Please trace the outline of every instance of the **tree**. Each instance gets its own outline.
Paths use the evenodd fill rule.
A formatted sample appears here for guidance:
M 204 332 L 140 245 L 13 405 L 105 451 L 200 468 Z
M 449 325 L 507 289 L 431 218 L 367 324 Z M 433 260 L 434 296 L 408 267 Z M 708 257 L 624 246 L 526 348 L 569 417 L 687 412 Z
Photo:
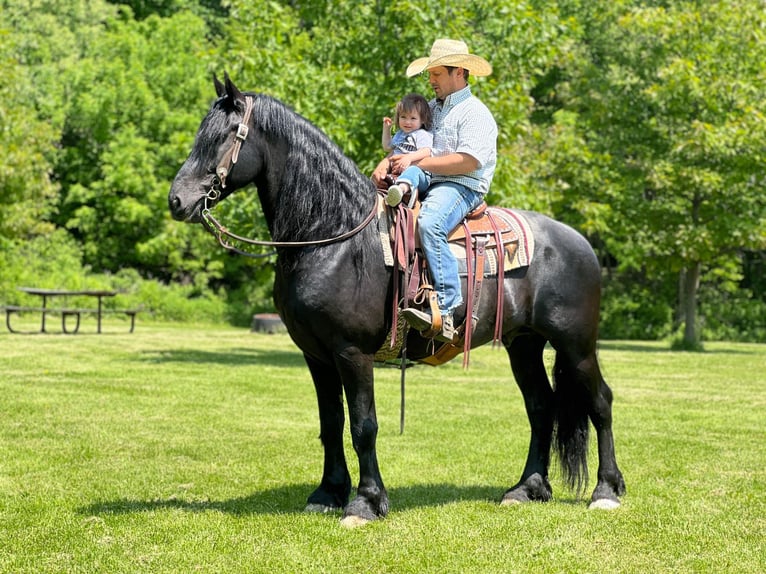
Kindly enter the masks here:
M 736 309 L 738 300 L 764 293 L 758 274 L 766 244 L 764 236 L 764 13 L 756 0 L 705 3 L 676 0 L 482 0 L 423 2 L 284 0 L 151 0 L 64 2 L 58 0 L 0 1 L 0 74 L 0 149 L 5 160 L 0 171 L 0 239 L 9 250 L 54 228 L 96 273 L 135 268 L 142 276 L 184 284 L 193 295 L 213 292 L 227 299 L 232 312 L 247 317 L 251 308 L 263 308 L 270 285 L 270 266 L 227 255 L 199 228 L 171 223 L 166 206 L 167 187 L 190 148 L 196 130 L 214 96 L 209 76 L 228 71 L 241 87 L 277 96 L 316 124 L 368 173 L 380 159 L 380 120 L 406 92 L 432 93 L 424 77 L 405 78 L 408 62 L 427 53 L 436 36 L 461 38 L 493 64 L 493 76 L 471 80 L 472 90 L 492 109 L 499 126 L 498 165 L 490 199 L 494 203 L 546 212 L 584 232 L 596 249 L 606 270 L 606 314 L 612 332 L 651 337 L 667 334 L 674 304 L 690 344 L 698 338 L 696 309 Z M 268 238 L 257 202 L 244 194 L 217 207 L 217 213 L 232 229 L 248 236 Z M 751 313 L 740 311 L 731 325 L 743 323 Z M 652 317 L 642 322 L 637 313 L 649 309 Z M 627 322 L 622 309 L 638 310 Z
M 205 40 L 206 27 L 201 19 L 187 12 L 164 18 L 150 16 L 139 22 L 126 17 L 105 20 L 102 34 L 93 39 L 74 70 L 67 77 L 69 88 L 79 96 L 71 101 L 62 134 L 63 149 L 57 169 L 62 184 L 62 198 L 56 222 L 69 230 L 84 245 L 86 261 L 99 270 L 114 271 L 124 266 L 140 268 L 147 274 L 168 279 L 178 270 L 172 252 L 180 247 L 173 238 L 191 231 L 165 230 L 170 224 L 167 208 L 168 185 L 189 148 L 199 122 L 211 98 L 205 61 L 212 54 Z M 197 264 L 196 272 L 205 270 Z
M 0 219 L 0 240 L 23 240 L 39 234 L 50 232 L 52 226 L 45 223 L 53 210 L 58 189 L 56 183 L 50 177 L 57 138 L 56 130 L 48 123 L 38 117 L 36 112 L 33 81 L 27 68 L 21 65 L 15 49 L 16 38 L 8 31 L 0 31 L 3 39 L 0 45 L 0 76 L 4 79 L 0 84 L 0 157 L 4 158 L 0 166 L 0 205 L 3 215 Z M 0 9 L 0 20 L 4 15 Z
M 684 329 L 683 344 L 692 347 L 698 343 L 697 296 L 700 281 L 713 279 L 713 270 L 723 271 L 731 280 L 739 276 L 739 268 L 723 265 L 724 260 L 739 256 L 743 250 L 766 248 L 766 201 L 763 191 L 766 180 L 766 116 L 766 67 L 766 16 L 759 1 L 745 0 L 736 2 L 658 2 L 636 8 L 632 2 L 598 2 L 580 6 L 578 2 L 561 2 L 584 23 L 584 65 L 570 70 L 571 107 L 588 148 L 601 155 L 617 184 L 604 186 L 599 199 L 610 207 L 604 212 L 611 232 L 606 244 L 624 269 L 646 267 L 651 274 L 671 270 L 679 275 L 679 302 Z

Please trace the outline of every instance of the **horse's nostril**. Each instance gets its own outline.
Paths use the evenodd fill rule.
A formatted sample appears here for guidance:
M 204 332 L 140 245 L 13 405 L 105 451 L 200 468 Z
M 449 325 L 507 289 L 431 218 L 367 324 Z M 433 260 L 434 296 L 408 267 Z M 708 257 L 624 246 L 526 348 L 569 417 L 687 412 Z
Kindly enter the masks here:
M 173 211 L 177 211 L 180 208 L 181 204 L 181 200 L 177 196 L 176 197 L 172 197 L 169 201 L 170 207 Z

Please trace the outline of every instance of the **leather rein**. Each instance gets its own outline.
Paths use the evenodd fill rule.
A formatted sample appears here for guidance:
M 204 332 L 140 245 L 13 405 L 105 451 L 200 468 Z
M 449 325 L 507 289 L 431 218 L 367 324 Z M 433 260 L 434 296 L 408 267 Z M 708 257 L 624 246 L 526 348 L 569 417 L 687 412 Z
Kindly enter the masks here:
M 211 211 L 221 196 L 223 190 L 226 186 L 226 178 L 229 174 L 238 160 L 241 147 L 249 133 L 249 124 L 253 109 L 253 98 L 245 95 L 245 111 L 242 121 L 238 126 L 235 140 L 231 148 L 225 153 L 216 169 L 216 173 L 213 183 L 204 198 L 204 207 L 201 213 L 202 220 L 204 227 L 215 236 L 221 246 L 228 250 L 238 254 L 253 258 L 263 258 L 275 255 L 276 251 L 263 254 L 255 254 L 239 249 L 228 241 L 232 240 L 254 246 L 284 247 L 295 248 L 325 245 L 345 240 L 355 235 L 369 225 L 377 213 L 377 200 L 373 202 L 372 209 L 365 219 L 353 229 L 334 237 L 319 240 L 299 241 L 279 241 L 259 240 L 242 237 L 231 232 L 212 215 Z

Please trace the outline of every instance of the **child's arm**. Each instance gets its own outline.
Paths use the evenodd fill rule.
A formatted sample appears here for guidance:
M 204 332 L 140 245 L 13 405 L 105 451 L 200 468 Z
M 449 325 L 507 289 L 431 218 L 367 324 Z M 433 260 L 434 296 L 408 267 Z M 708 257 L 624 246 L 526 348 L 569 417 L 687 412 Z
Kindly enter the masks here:
M 399 174 L 412 165 L 417 165 L 418 162 L 423 159 L 431 156 L 431 148 L 420 148 L 414 152 L 403 154 L 393 156 L 391 162 L 391 168 L 393 172 Z
M 390 152 L 392 149 L 391 141 L 392 139 L 391 128 L 393 121 L 388 117 L 383 117 L 382 134 L 382 146 L 385 152 Z
M 415 163 L 427 157 L 431 157 L 431 150 L 430 146 L 425 148 L 421 148 L 412 153 L 407 154 L 407 156 L 411 161 L 411 163 Z

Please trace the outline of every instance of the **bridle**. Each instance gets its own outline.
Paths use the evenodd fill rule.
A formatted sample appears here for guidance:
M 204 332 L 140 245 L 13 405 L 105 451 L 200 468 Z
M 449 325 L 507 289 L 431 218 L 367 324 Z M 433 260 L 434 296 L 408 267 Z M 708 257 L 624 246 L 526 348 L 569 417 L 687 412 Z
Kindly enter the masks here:
M 342 241 L 355 235 L 371 223 L 377 212 L 378 200 L 373 201 L 372 209 L 365 219 L 353 229 L 338 236 L 319 240 L 303 241 L 276 241 L 258 240 L 242 237 L 231 232 L 217 220 L 210 212 L 222 195 L 222 191 L 226 186 L 226 178 L 238 161 L 240 150 L 249 133 L 249 124 L 253 109 L 253 96 L 245 96 L 245 112 L 242 119 L 238 126 L 234 143 L 224 155 L 218 165 L 213 182 L 204 199 L 204 206 L 201 214 L 203 226 L 216 237 L 221 246 L 228 250 L 238 254 L 253 258 L 263 258 L 273 256 L 277 251 L 261 254 L 256 254 L 241 250 L 230 243 L 230 240 L 256 246 L 283 247 L 290 247 L 295 248 L 313 246 L 320 246 Z

